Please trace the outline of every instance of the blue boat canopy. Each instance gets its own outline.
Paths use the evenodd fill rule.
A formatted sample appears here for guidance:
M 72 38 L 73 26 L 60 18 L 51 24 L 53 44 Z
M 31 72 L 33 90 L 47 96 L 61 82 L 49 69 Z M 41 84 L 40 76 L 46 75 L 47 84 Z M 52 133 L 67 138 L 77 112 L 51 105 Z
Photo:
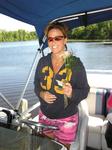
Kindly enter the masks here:
M 82 26 L 86 26 L 91 24 L 96 23 L 103 21 L 110 20 L 112 19 L 112 0 L 55 0 L 57 1 L 51 0 L 4 0 L 0 0 L 0 13 L 1 13 L 16 19 L 32 25 L 35 26 L 36 30 L 40 40 L 41 40 L 44 34 L 43 33 L 45 26 L 50 22 L 57 21 L 62 22 L 66 22 L 68 26 L 72 29 L 72 28 Z

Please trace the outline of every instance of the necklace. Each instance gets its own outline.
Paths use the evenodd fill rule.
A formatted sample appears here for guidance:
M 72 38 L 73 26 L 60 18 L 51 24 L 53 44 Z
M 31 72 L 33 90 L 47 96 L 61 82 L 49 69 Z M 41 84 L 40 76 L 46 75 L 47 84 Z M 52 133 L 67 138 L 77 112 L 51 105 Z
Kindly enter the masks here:
M 51 56 L 52 64 L 55 75 L 60 69 L 63 64 L 63 60 L 59 58 L 54 58 L 56 57 Z

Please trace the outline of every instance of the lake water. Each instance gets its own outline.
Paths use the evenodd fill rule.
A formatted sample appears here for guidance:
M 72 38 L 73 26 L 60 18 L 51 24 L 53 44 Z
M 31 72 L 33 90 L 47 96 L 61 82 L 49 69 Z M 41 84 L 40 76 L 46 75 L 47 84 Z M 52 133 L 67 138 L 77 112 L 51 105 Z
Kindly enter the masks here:
M 38 46 L 38 41 L 28 41 L 26 42 L 10 42 L 0 43 L 0 90 L 13 105 L 16 106 L 18 100 L 24 87 L 27 78 L 34 59 L 37 52 Z M 86 69 L 105 70 L 112 70 L 112 45 L 105 45 L 102 43 L 96 43 L 88 42 L 90 43 L 75 42 L 71 42 L 73 43 L 68 43 L 68 49 L 81 59 Z M 35 69 L 34 68 L 33 73 L 31 79 L 26 91 L 25 96 L 29 101 L 30 105 L 36 102 L 38 100 L 37 99 L 33 91 L 33 81 Z M 38 60 L 41 56 L 41 54 L 38 54 Z M 48 49 L 47 50 L 46 48 L 45 53 L 47 53 Z

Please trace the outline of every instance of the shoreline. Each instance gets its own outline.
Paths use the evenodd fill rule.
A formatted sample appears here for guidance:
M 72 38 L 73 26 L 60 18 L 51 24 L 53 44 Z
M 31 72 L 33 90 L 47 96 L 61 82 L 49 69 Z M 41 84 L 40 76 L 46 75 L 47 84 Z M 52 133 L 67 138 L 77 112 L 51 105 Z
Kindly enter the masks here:
M 112 40 L 83 40 L 79 39 L 81 40 L 68 39 L 68 42 L 97 42 L 108 43 L 112 44 Z
M 102 39 L 96 40 L 89 40 L 77 39 L 78 40 L 74 39 L 68 39 L 68 42 L 101 42 L 105 44 L 110 44 L 111 45 L 112 44 L 112 40 L 110 39 L 106 40 Z M 29 42 L 38 41 L 38 39 L 34 40 L 30 40 L 22 41 L 0 41 L 0 43 L 5 43 L 5 42 L 9 43 L 14 42 Z

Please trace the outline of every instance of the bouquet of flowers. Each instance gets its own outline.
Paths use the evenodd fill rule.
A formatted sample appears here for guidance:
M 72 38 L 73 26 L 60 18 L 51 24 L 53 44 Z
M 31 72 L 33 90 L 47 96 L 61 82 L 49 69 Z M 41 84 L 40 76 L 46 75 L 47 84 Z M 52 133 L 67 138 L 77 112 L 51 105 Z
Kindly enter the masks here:
M 61 87 L 68 82 L 69 82 L 72 74 L 72 71 L 71 71 L 75 64 L 76 60 L 74 56 L 72 55 L 73 54 L 68 51 L 66 51 L 59 57 L 62 57 L 64 61 L 65 65 L 66 73 L 66 77 L 64 83 L 62 83 L 62 82 L 57 80 L 59 86 Z M 68 105 L 68 98 L 65 94 L 64 96 L 64 107 L 65 109 Z

